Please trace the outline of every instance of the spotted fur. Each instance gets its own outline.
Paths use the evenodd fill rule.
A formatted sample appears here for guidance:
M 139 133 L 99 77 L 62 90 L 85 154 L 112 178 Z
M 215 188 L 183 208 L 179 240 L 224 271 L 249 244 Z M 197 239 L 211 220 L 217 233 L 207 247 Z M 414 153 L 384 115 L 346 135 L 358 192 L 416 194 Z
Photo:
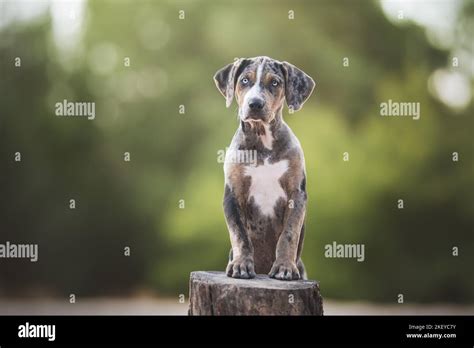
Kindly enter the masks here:
M 226 99 L 226 105 L 230 106 L 234 97 L 239 105 L 240 126 L 233 137 L 229 151 L 244 150 L 257 152 L 256 164 L 226 162 L 224 166 L 225 180 L 224 211 L 232 245 L 227 268 L 227 275 L 238 278 L 252 278 L 257 273 L 267 273 L 272 277 L 284 280 L 306 278 L 306 273 L 301 258 L 304 235 L 304 224 L 306 209 L 306 177 L 303 151 L 297 138 L 282 118 L 282 112 L 285 100 L 291 109 L 298 111 L 309 97 L 314 87 L 314 81 L 301 70 L 286 62 L 280 62 L 267 57 L 239 59 L 218 71 L 214 77 L 216 85 Z M 260 109 L 250 108 L 250 102 L 255 99 L 262 101 Z

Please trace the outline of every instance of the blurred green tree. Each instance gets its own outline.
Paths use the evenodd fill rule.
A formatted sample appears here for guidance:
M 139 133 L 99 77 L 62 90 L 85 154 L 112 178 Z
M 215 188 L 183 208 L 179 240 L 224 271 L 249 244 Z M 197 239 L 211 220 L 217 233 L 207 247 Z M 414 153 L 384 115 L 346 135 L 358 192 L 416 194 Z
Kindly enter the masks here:
M 265 55 L 294 63 L 315 78 L 318 87 L 302 111 L 285 117 L 303 145 L 307 164 L 309 200 L 304 258 L 311 278 L 321 280 L 323 295 L 334 298 L 394 301 L 401 292 L 407 301 L 473 302 L 474 286 L 471 269 L 474 246 L 472 232 L 474 224 L 472 146 L 473 104 L 459 111 L 447 107 L 429 93 L 427 85 L 433 71 L 446 67 L 451 52 L 432 46 L 421 27 L 409 21 L 400 27 L 387 20 L 378 4 L 367 1 L 237 1 L 119 2 L 102 0 L 88 3 L 82 41 L 69 57 L 55 47 L 49 15 L 24 25 L 11 25 L 2 29 L 0 38 L 1 76 L 0 161 L 0 239 L 40 244 L 40 260 L 36 265 L 9 260 L 0 263 L 0 293 L 75 293 L 87 295 L 124 294 L 148 286 L 163 294 L 187 293 L 188 272 L 200 269 L 225 269 L 229 240 L 222 212 L 223 175 L 217 152 L 226 148 L 238 124 L 235 103 L 228 111 L 212 80 L 214 72 L 237 57 Z M 96 102 L 96 120 L 59 118 L 54 115 L 54 103 L 63 99 Z M 379 117 L 379 103 L 389 100 L 420 102 L 421 120 Z M 365 244 L 366 261 L 324 258 L 324 246 L 333 242 Z M 466 0 L 459 22 L 459 45 L 465 47 L 473 8 Z M 69 198 L 76 198 L 79 207 L 69 210 Z M 21 55 L 22 69 L 15 68 L 13 60 Z M 23 153 L 21 163 L 12 160 L 16 151 Z M 460 162 L 452 162 L 452 152 L 460 153 Z M 405 209 L 397 209 L 397 199 L 404 199 Z M 131 257 L 124 256 L 124 247 L 131 246 Z M 452 247 L 459 246 L 459 256 L 452 257 Z M 350 152 L 350 161 L 342 160 L 343 152 Z M 130 152 L 130 163 L 123 160 L 124 152 Z M 349 58 L 349 66 L 343 66 L 343 58 Z M 294 20 L 288 18 L 289 11 L 294 11 Z

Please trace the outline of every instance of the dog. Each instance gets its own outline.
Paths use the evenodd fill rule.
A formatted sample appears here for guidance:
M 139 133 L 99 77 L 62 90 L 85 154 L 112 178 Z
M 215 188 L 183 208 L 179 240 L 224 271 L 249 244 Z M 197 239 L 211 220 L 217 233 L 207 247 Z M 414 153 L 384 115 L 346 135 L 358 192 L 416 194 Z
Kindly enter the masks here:
M 314 89 L 315 83 L 311 77 L 290 63 L 278 61 L 265 56 L 238 59 L 217 71 L 213 78 L 218 89 L 225 98 L 228 108 L 235 97 L 238 105 L 239 126 L 228 149 L 224 163 L 225 189 L 223 204 L 225 218 L 230 235 L 231 245 L 226 273 L 229 277 L 246 279 L 253 278 L 258 274 L 267 274 L 271 277 L 281 280 L 307 279 L 305 268 L 301 258 L 304 237 L 306 204 L 307 199 L 304 155 L 299 141 L 283 119 L 282 115 L 285 99 L 290 111 L 298 111 L 309 97 Z M 254 151 L 256 155 L 255 163 L 238 163 L 232 159 L 237 151 Z

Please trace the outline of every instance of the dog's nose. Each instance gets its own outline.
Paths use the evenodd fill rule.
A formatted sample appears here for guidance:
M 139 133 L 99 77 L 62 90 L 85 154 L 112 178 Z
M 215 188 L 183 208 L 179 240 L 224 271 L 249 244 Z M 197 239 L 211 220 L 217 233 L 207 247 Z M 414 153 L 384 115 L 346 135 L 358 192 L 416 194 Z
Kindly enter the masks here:
M 264 100 L 259 98 L 254 98 L 249 101 L 249 108 L 254 111 L 258 111 L 262 109 L 264 109 L 263 108 L 265 104 Z

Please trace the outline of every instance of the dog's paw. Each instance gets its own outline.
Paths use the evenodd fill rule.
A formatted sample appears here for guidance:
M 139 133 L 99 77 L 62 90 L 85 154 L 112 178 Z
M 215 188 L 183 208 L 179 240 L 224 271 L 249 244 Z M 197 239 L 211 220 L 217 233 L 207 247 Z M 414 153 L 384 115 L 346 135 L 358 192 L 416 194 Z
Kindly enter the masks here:
M 284 261 L 276 260 L 273 265 L 269 273 L 269 277 L 281 280 L 296 280 L 301 279 L 301 276 L 295 262 L 288 261 Z
M 256 275 L 254 267 L 254 262 L 252 257 L 248 256 L 242 256 L 236 258 L 228 263 L 226 270 L 227 276 L 235 278 L 240 278 L 247 279 L 254 278 Z

